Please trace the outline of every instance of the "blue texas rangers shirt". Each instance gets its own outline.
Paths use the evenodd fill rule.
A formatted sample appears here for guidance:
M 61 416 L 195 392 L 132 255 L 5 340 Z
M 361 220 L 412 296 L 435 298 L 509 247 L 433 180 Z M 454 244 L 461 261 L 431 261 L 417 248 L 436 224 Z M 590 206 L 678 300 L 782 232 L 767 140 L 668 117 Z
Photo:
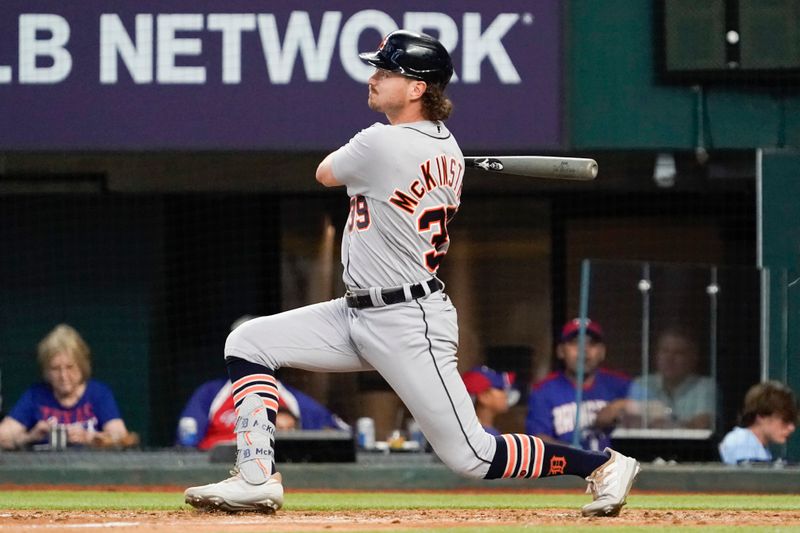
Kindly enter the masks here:
M 576 403 L 575 399 L 576 391 L 575 384 L 565 374 L 563 370 L 552 373 L 534 385 L 531 390 L 526 421 L 526 432 L 533 435 L 546 435 L 571 445 L 575 428 Z M 585 449 L 601 451 L 611 444 L 609 433 L 593 426 L 598 412 L 613 400 L 626 397 L 631 383 L 630 378 L 620 373 L 599 368 L 591 379 L 584 383 L 580 421 L 581 427 L 580 445 Z
M 93 429 L 100 431 L 107 422 L 121 417 L 117 404 L 109 387 L 103 383 L 89 379 L 84 394 L 74 406 L 68 408 L 61 405 L 55 397 L 50 385 L 45 383 L 36 383 L 25 391 L 8 415 L 22 424 L 29 430 L 39 421 L 53 419 L 58 423 L 70 425 L 79 424 L 86 429 Z
M 220 442 L 235 442 L 235 426 L 236 416 L 231 391 L 231 385 L 228 378 L 219 378 L 205 383 L 197 388 L 184 408 L 180 416 L 180 420 L 193 419 L 195 432 L 182 433 L 179 426 L 176 443 L 183 446 L 198 447 L 202 450 L 209 449 Z M 308 430 L 331 429 L 349 430 L 350 426 L 311 397 L 278 381 L 278 389 L 280 397 L 280 405 L 288 410 L 298 421 L 299 429 Z

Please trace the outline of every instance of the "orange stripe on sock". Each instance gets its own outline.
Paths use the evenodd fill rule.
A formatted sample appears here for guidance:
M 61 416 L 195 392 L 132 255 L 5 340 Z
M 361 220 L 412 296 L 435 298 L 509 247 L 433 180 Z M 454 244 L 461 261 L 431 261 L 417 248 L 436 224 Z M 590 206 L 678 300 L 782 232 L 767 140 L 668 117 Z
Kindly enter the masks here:
M 518 434 L 517 436 L 519 437 L 522 443 L 521 456 L 521 465 L 517 477 L 524 477 L 528 473 L 532 463 L 530 439 L 527 435 Z
M 276 384 L 276 380 L 273 376 L 266 374 L 254 374 L 241 378 L 232 384 L 234 391 L 240 387 L 256 381 L 265 381 L 274 385 Z
M 279 404 L 277 401 L 270 399 L 266 398 L 262 398 L 265 406 L 266 408 L 277 412 L 279 408 Z
M 267 385 L 259 384 L 255 384 L 244 388 L 236 392 L 233 396 L 234 402 L 238 402 L 246 396 L 246 395 L 251 394 L 263 393 L 272 394 L 278 396 L 277 389 Z
M 237 391 L 233 395 L 235 400 L 242 398 L 248 394 L 261 392 L 269 394 L 273 394 L 277 396 L 277 389 L 267 385 L 259 384 L 254 384 L 243 388 Z
M 507 465 L 502 478 L 509 478 L 513 471 L 516 462 L 517 450 L 517 446 L 515 441 L 511 435 L 507 434 L 503 434 L 502 437 L 506 441 L 507 447 Z
M 534 453 L 533 460 L 534 464 L 532 477 L 537 478 L 541 476 L 544 456 L 544 443 L 540 438 L 533 436 L 534 446 Z
M 278 391 L 277 387 L 271 384 L 267 384 L 261 383 L 256 382 L 256 383 L 249 384 L 234 390 L 234 396 L 240 396 L 254 390 L 261 392 L 268 392 L 277 395 Z

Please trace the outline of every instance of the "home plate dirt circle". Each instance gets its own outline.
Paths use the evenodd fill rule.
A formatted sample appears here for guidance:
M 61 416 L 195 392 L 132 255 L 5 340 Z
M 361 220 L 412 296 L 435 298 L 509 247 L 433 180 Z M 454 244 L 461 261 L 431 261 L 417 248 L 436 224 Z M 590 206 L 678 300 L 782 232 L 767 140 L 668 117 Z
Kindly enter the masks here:
M 403 510 L 367 510 L 327 512 L 323 511 L 281 511 L 273 515 L 213 513 L 190 510 L 168 511 L 24 511 L 8 510 L 0 512 L 0 531 L 24 532 L 29 531 L 66 532 L 103 530 L 118 533 L 148 532 L 155 533 L 190 530 L 194 533 L 228 532 L 239 533 L 268 530 L 277 532 L 298 531 L 339 531 L 390 530 L 399 528 L 430 529 L 441 527 L 464 527 L 512 525 L 525 526 L 545 525 L 552 526 L 598 525 L 617 526 L 679 526 L 683 527 L 720 526 L 800 526 L 800 511 L 682 511 L 625 509 L 618 518 L 582 518 L 578 510 L 553 508 L 531 510 L 501 509 L 459 510 L 445 509 Z

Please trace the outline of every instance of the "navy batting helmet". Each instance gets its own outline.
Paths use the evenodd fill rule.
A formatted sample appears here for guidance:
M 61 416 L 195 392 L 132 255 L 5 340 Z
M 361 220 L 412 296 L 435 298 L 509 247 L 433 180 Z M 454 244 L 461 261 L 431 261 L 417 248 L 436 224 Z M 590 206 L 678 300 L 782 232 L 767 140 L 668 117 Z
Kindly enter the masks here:
M 407 77 L 445 86 L 449 81 L 453 73 L 453 67 L 451 57 L 443 45 L 436 39 L 428 35 L 404 30 L 397 30 L 386 36 L 380 45 L 377 51 L 358 54 L 363 61 L 381 69 L 399 73 Z

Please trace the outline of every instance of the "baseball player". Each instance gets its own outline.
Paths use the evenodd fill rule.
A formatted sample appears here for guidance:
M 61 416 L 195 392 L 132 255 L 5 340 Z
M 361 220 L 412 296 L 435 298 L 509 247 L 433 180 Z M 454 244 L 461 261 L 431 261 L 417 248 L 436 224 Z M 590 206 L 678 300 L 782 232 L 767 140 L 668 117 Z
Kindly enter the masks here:
M 377 370 L 402 399 L 437 454 L 453 471 L 473 478 L 532 478 L 567 474 L 587 477 L 595 500 L 583 508 L 584 516 L 617 515 L 640 468 L 637 461 L 611 450 L 592 452 L 545 443 L 537 437 L 520 434 L 491 435 L 483 431 L 457 368 L 458 329 L 456 311 L 435 274 L 449 247 L 448 226 L 459 207 L 464 175 L 464 158 L 454 137 L 443 122 L 453 107 L 443 92 L 453 73 L 451 58 L 440 42 L 427 35 L 400 30 L 387 35 L 375 52 L 359 54 L 361 59 L 377 68 L 368 81 L 368 106 L 387 117 L 388 124 L 375 124 L 355 135 L 349 142 L 326 157 L 315 172 L 317 181 L 328 187 L 345 186 L 349 196 L 350 212 L 344 229 L 342 247 L 343 278 L 348 290 L 343 297 L 247 322 L 228 335 L 224 351 L 237 413 L 237 462 L 234 476 L 220 482 L 185 490 L 186 502 L 196 507 L 234 511 L 279 509 L 285 499 L 280 474 L 275 472 L 273 453 L 275 415 L 278 407 L 274 373 L 281 366 L 328 372 Z

